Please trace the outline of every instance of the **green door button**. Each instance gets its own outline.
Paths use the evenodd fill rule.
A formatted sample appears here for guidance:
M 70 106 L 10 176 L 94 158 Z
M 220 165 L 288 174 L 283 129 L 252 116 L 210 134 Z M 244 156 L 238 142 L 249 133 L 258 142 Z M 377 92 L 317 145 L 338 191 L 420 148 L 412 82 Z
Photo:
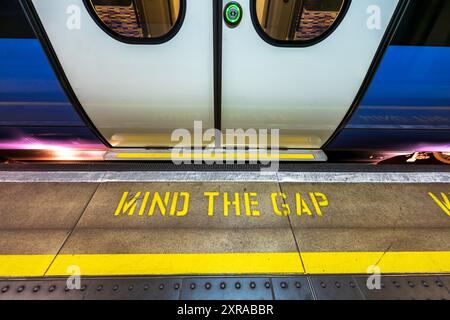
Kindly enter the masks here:
M 240 5 L 236 2 L 230 2 L 225 6 L 224 13 L 224 17 L 226 24 L 230 27 L 236 27 L 240 22 L 242 18 L 242 9 Z

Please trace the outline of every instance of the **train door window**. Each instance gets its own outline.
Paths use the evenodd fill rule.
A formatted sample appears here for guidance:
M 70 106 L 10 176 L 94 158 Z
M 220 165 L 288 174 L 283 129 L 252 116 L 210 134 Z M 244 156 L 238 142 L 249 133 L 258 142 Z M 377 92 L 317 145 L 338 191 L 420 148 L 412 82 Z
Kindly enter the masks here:
M 263 39 L 274 45 L 294 45 L 302 46 L 314 44 L 322 40 L 330 34 L 338 25 L 350 5 L 351 0 L 255 0 L 254 7 L 252 11 L 253 21 L 258 32 Z
M 180 27 L 183 19 L 185 4 L 185 0 L 85 0 L 86 5 L 96 21 L 108 34 L 125 42 L 160 43 L 167 41 L 174 36 Z

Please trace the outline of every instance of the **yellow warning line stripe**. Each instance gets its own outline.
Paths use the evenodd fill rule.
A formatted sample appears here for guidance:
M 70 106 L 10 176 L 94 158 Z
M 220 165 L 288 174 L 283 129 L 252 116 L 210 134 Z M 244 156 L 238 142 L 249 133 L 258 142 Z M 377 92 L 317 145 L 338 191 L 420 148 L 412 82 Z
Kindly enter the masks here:
M 329 252 L 315 252 L 301 253 L 303 263 L 308 274 L 363 274 L 368 272 L 369 267 L 376 266 L 380 268 L 381 273 L 387 274 L 392 273 L 450 273 L 450 252 L 446 251 L 427 251 L 425 252 Z
M 117 158 L 126 159 L 137 159 L 135 158 L 144 159 L 187 159 L 185 160 L 194 159 L 200 159 L 223 160 L 231 159 L 234 160 L 244 159 L 247 160 L 290 160 L 301 159 L 305 160 L 308 159 L 315 160 L 315 154 L 283 154 L 271 155 L 247 154 L 249 153 L 241 154 L 219 154 L 205 155 L 200 153 L 198 154 L 193 153 L 189 154 L 182 154 L 174 156 L 170 153 L 120 153 L 116 155 Z
M 76 265 L 80 267 L 82 274 L 95 276 L 106 275 L 153 275 L 198 274 L 232 274 L 293 273 L 303 273 L 300 257 L 298 253 L 210 253 L 206 254 L 124 254 L 60 255 L 56 258 L 46 275 L 53 276 L 66 274 L 67 265 Z
M 376 265 L 380 268 L 381 273 L 450 273 L 450 251 L 428 251 L 421 252 L 305 252 L 300 255 L 296 252 L 284 253 L 216 253 L 194 254 L 77 254 L 73 255 L 61 254 L 54 259 L 54 255 L 0 255 L 0 277 L 69 276 L 72 265 L 80 268 L 81 275 L 90 276 L 146 275 L 221 274 L 364 274 L 368 272 L 369 267 Z
M 56 255 L 0 255 L 0 277 L 40 277 L 44 276 L 46 271 L 52 262 Z

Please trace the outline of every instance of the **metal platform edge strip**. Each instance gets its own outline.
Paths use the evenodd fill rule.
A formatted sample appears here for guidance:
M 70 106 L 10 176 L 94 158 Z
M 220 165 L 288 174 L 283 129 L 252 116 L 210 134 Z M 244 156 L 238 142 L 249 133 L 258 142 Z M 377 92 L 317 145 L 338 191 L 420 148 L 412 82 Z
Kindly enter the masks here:
M 316 300 L 450 300 L 450 275 L 433 274 L 423 275 L 384 275 L 378 278 L 373 278 L 366 274 L 356 274 L 354 275 L 314 275 L 306 276 L 290 275 L 282 276 L 264 275 L 239 277 L 231 276 L 194 277 L 190 276 L 176 277 L 83 277 L 78 279 L 54 278 L 10 279 L 0 280 L 0 300 L 159 300 Z
M 248 182 L 313 183 L 450 183 L 450 172 L 328 172 L 282 172 L 260 171 L 249 172 L 245 171 L 226 172 L 216 171 L 183 171 L 179 172 L 161 171 L 133 171 L 129 172 L 117 171 L 108 172 L 102 171 L 0 171 L 0 182 L 35 183 L 33 182 L 90 183 L 117 182 Z

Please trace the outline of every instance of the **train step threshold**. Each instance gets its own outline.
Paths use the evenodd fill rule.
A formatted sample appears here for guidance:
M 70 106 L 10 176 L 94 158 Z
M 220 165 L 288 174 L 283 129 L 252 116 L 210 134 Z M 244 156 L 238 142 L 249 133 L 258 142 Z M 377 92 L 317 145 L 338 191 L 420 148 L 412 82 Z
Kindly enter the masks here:
M 104 159 L 110 161 L 159 161 L 170 160 L 181 163 L 200 163 L 204 162 L 215 163 L 230 163 L 243 162 L 264 163 L 289 161 L 294 162 L 323 162 L 327 161 L 327 155 L 321 150 L 309 150 L 301 149 L 297 150 L 293 149 L 286 150 L 266 149 L 244 150 L 224 149 L 199 149 L 195 150 L 179 148 L 173 149 L 116 149 L 109 151 L 105 154 Z

